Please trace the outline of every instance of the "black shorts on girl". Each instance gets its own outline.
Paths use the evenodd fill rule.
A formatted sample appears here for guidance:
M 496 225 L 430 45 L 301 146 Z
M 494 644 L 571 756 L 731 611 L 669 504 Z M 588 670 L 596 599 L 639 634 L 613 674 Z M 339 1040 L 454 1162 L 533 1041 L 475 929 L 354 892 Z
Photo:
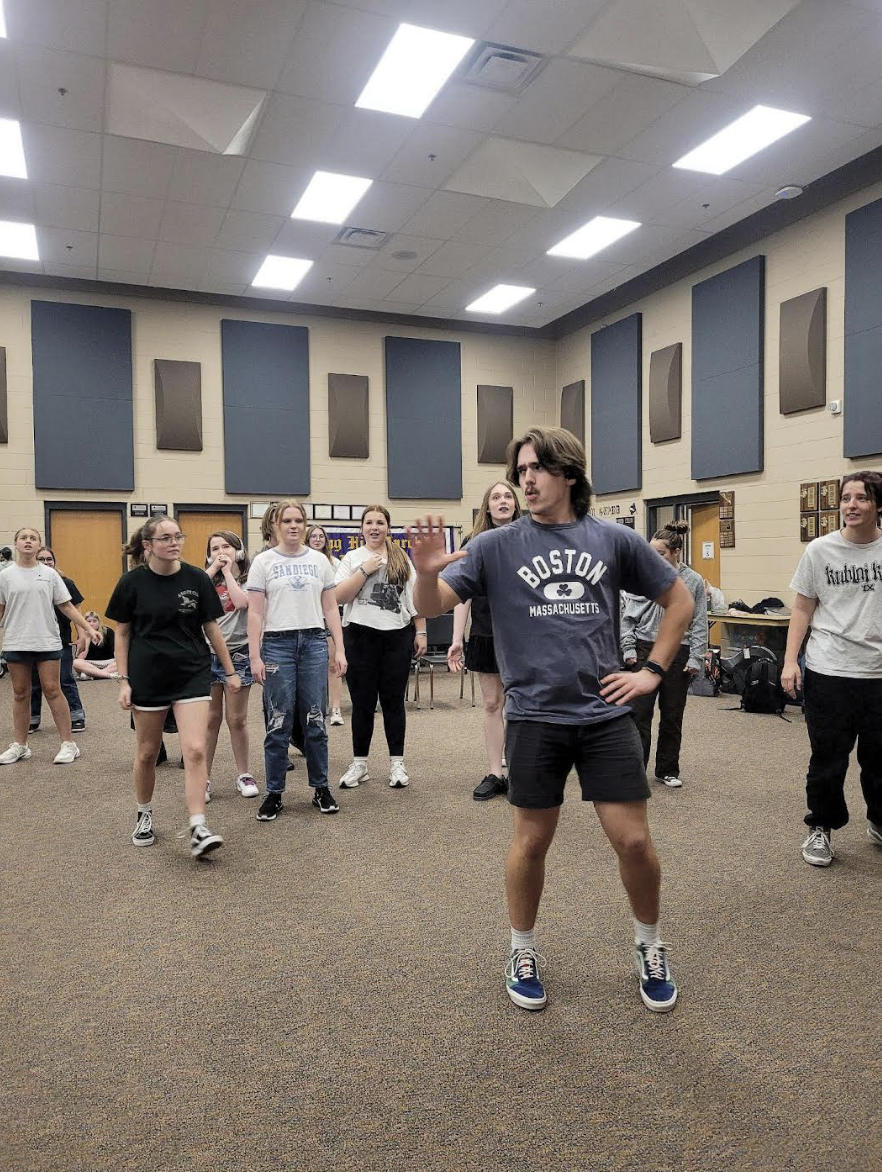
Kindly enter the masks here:
M 573 768 L 577 770 L 583 801 L 604 802 L 643 801 L 651 796 L 644 767 L 641 741 L 633 717 L 626 713 L 607 720 L 582 725 L 512 720 L 507 723 L 505 743 L 509 780 L 508 800 L 512 805 L 527 809 L 551 809 L 562 805 L 567 777 Z
M 31 665 L 46 661 L 62 660 L 63 649 L 44 651 L 26 650 L 20 651 L 3 649 L 3 659 L 10 663 L 19 663 Z

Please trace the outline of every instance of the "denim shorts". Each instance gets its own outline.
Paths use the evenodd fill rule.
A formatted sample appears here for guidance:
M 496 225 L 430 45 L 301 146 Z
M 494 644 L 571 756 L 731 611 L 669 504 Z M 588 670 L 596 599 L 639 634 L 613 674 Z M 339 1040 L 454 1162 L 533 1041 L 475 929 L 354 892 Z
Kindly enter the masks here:
M 234 670 L 239 674 L 242 687 L 249 687 L 254 683 L 250 665 L 250 660 L 247 650 L 230 650 Z M 212 686 L 217 684 L 224 685 L 226 681 L 226 676 L 223 668 L 217 656 L 212 651 L 211 660 L 211 680 Z
M 27 650 L 19 651 L 3 648 L 2 657 L 10 663 L 34 664 L 45 661 L 61 660 L 63 656 L 63 649 L 45 651 Z

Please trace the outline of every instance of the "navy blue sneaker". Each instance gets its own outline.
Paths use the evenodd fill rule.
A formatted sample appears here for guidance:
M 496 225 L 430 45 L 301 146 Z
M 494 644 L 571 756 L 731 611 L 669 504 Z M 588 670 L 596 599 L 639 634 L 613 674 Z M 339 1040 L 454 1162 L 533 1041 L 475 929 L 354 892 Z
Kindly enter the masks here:
M 513 951 L 506 966 L 505 974 L 508 995 L 515 1004 L 524 1009 L 532 1011 L 543 1009 L 547 1003 L 547 996 L 543 985 L 539 977 L 539 968 L 547 962 L 531 948 L 522 948 Z
M 635 967 L 640 986 L 641 998 L 648 1009 L 655 1012 L 666 1012 L 671 1010 L 677 1001 L 678 991 L 667 960 L 669 946 L 665 944 L 648 945 L 635 942 L 634 955 Z

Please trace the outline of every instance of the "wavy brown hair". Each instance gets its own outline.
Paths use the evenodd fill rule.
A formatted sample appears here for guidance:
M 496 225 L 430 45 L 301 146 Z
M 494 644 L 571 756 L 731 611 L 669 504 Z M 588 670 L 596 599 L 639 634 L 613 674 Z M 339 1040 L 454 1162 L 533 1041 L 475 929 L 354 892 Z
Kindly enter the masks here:
M 497 481 L 490 485 L 486 491 L 476 515 L 472 529 L 465 540 L 469 540 L 479 534 L 496 528 L 491 515 L 489 504 L 491 495 L 496 487 L 501 486 L 507 489 L 511 487 L 504 481 Z M 512 492 L 514 499 L 514 508 L 511 520 L 516 520 L 523 515 L 516 493 Z
M 533 446 L 539 463 L 551 474 L 575 480 L 571 490 L 571 504 L 576 517 L 580 519 L 587 515 L 592 493 L 586 470 L 586 458 L 584 446 L 572 432 L 559 427 L 532 428 L 520 438 L 510 441 L 506 456 L 506 477 L 512 487 L 521 488 L 517 469 L 519 453 L 522 447 L 528 444 Z
M 387 582 L 400 587 L 404 587 L 410 578 L 411 568 L 411 563 L 405 551 L 387 535 L 385 541 L 387 557 Z M 362 513 L 361 522 L 362 536 L 364 531 L 365 519 L 370 512 L 380 512 L 385 518 L 391 531 L 391 518 L 389 512 L 383 505 L 374 504 L 366 507 Z
M 207 540 L 206 549 L 206 567 L 210 564 L 211 558 L 210 550 L 212 538 L 220 537 L 237 551 L 244 554 L 241 560 L 237 559 L 234 565 L 237 580 L 241 581 L 246 578 L 250 567 L 250 560 L 241 538 L 233 532 L 228 530 L 219 530 L 210 534 Z M 223 580 L 223 574 L 219 571 L 212 580 L 216 585 Z

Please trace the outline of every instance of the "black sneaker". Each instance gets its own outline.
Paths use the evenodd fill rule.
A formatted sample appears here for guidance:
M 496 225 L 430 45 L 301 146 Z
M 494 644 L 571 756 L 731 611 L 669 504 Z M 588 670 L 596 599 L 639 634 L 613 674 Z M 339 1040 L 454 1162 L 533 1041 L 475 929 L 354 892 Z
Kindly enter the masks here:
M 212 833 L 205 824 L 199 824 L 190 828 L 190 848 L 192 857 L 200 857 L 214 851 L 222 845 L 224 840 L 220 835 Z
M 278 814 L 283 807 L 282 802 L 282 794 L 278 792 L 267 792 L 259 808 L 256 816 L 258 820 L 265 821 L 275 820 Z
M 338 812 L 339 808 L 328 787 L 321 787 L 315 789 L 312 800 L 312 804 L 323 813 L 327 814 Z
M 71 723 L 71 728 L 73 732 L 80 732 L 85 730 L 86 726 L 85 718 L 73 719 Z
M 153 826 L 152 813 L 147 811 L 140 811 L 137 816 L 136 825 L 132 835 L 132 844 L 138 847 L 146 847 L 154 844 L 155 838 Z
M 506 779 L 489 773 L 478 785 L 473 792 L 473 798 L 477 801 L 488 801 L 500 794 L 505 794 L 508 788 Z
M 31 720 L 29 724 L 28 731 L 30 733 L 36 732 L 40 727 L 40 720 Z

